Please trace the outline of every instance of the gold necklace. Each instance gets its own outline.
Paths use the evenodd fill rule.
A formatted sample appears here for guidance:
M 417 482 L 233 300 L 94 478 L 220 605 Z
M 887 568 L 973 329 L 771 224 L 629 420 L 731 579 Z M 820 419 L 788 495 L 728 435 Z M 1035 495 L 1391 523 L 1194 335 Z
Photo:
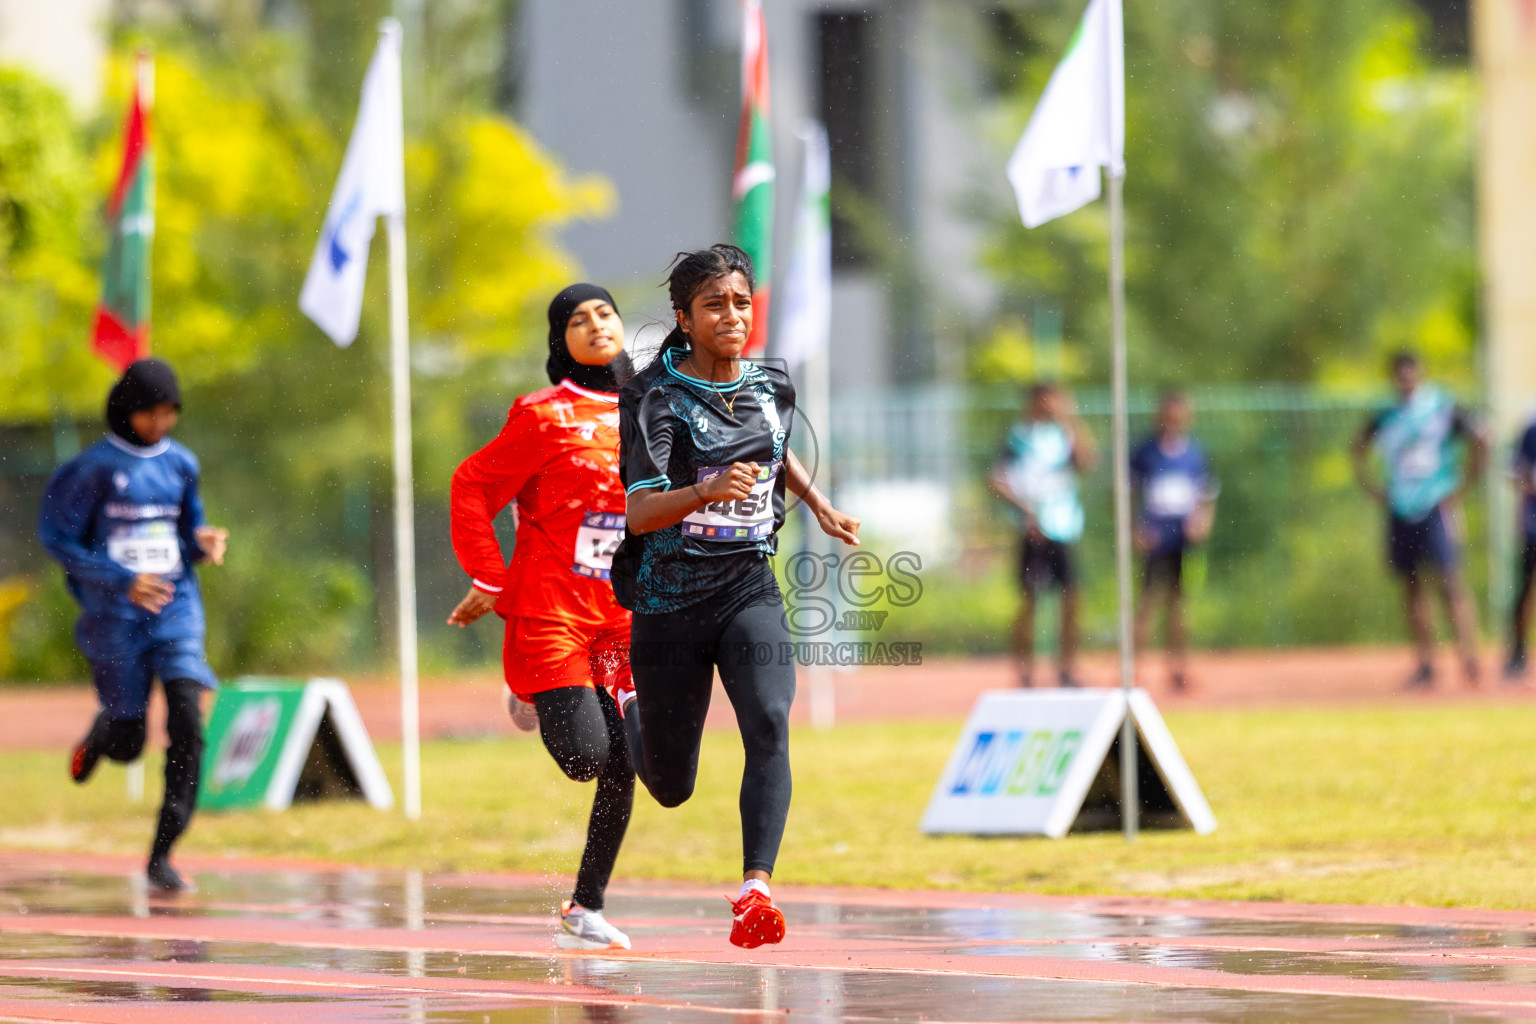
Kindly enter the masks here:
M 722 394 L 722 402 L 726 407 L 729 415 L 734 419 L 734 404 L 738 397 L 744 383 L 744 373 L 739 376 L 740 382 L 731 394 L 730 400 L 726 400 Z M 703 375 L 694 359 L 694 351 L 690 349 L 688 360 L 688 365 L 693 369 L 693 376 L 701 380 L 710 380 Z

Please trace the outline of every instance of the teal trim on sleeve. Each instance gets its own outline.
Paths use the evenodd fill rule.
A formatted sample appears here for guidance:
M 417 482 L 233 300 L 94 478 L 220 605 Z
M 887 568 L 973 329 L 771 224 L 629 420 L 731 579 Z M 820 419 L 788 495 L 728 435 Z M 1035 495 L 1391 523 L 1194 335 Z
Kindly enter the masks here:
M 626 490 L 626 496 L 640 489 L 659 488 L 663 490 L 670 490 L 670 480 L 664 476 L 659 476 L 651 479 L 639 481 L 629 486 Z

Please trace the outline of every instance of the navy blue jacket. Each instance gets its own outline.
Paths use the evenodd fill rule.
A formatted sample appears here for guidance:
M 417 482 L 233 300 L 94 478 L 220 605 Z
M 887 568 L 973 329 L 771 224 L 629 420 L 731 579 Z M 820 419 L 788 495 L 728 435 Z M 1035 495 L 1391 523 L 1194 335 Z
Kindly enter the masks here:
M 153 446 L 139 448 L 110 434 L 56 470 L 48 482 L 40 510 L 39 535 L 44 547 L 65 569 L 67 585 L 83 610 L 75 633 L 83 654 L 91 660 L 120 658 L 165 641 L 204 638 L 205 620 L 194 564 L 205 557 L 195 538 L 195 529 L 204 524 L 197 459 L 186 447 L 168 438 Z M 153 573 L 175 583 L 175 598 L 157 615 L 130 603 L 126 592 L 138 573 Z

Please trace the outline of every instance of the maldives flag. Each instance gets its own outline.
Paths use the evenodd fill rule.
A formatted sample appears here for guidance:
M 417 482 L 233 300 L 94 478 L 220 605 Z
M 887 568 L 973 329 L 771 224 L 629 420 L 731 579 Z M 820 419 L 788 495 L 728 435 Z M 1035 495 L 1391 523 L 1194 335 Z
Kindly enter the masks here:
M 153 64 L 148 54 L 139 56 L 134 94 L 124 128 L 124 159 L 106 211 L 111 243 L 102 271 L 102 293 L 93 324 L 92 345 L 98 355 L 120 371 L 149 352 L 151 278 L 150 264 L 154 222 L 153 164 L 149 133 L 153 86 Z
M 735 204 L 735 242 L 751 257 L 757 276 L 753 328 L 744 354 L 759 355 L 766 349 L 771 285 L 775 171 L 772 152 L 766 26 L 760 0 L 746 0 L 742 57 L 742 106 L 733 176 L 733 197 Z

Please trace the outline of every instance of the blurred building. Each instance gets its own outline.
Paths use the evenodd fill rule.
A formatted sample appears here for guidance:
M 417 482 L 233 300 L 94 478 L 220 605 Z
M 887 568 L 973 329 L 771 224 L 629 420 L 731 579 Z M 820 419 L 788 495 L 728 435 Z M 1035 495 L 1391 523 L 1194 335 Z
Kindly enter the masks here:
M 100 97 L 108 27 L 114 0 L 0 0 L 0 63 L 26 67 L 50 81 L 63 91 L 77 111 L 93 110 Z
M 987 120 L 998 104 L 977 55 L 991 24 L 990 6 L 939 0 L 768 0 L 767 12 L 778 179 L 776 257 L 783 269 L 801 154 L 794 130 L 805 117 L 815 117 L 829 128 L 834 173 L 834 388 L 840 391 L 958 377 L 964 325 L 990 313 L 994 291 L 979 267 L 983 213 L 1012 207 L 1001 165 L 1009 144 Z M 632 307 L 670 321 L 665 293 L 657 287 L 674 252 L 731 238 L 729 186 L 738 116 L 741 7 L 735 0 L 677 0 L 619 3 L 608 0 L 522 0 L 518 32 L 516 115 L 573 170 L 602 173 L 618 188 L 619 208 L 614 218 L 570 228 L 563 237 L 589 275 L 623 293 Z

